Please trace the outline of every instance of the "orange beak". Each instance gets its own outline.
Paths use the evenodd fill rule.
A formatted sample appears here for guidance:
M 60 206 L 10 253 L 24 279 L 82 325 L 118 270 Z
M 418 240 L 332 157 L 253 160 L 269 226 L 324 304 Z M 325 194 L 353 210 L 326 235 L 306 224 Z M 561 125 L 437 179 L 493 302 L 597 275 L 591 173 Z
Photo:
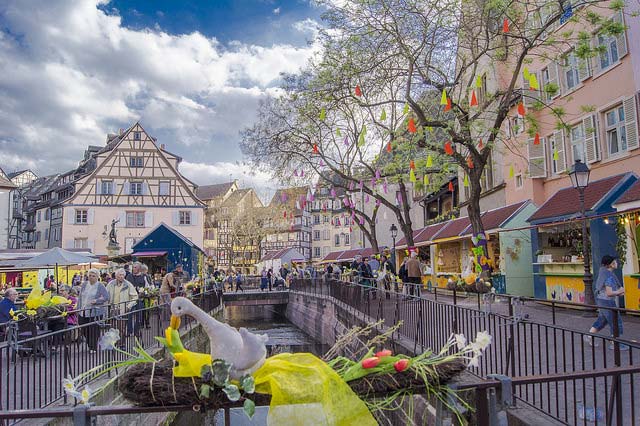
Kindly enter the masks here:
M 180 326 L 181 320 L 179 316 L 172 315 L 170 321 L 170 327 L 176 330 L 178 330 Z

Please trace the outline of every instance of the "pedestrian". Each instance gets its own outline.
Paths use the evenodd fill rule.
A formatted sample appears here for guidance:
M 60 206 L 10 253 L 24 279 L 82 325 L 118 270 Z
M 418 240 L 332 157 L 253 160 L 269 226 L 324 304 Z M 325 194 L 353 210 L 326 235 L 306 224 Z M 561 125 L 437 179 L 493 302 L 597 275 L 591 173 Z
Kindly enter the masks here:
M 126 270 L 123 268 L 117 270 L 115 274 L 116 278 L 110 282 L 106 287 L 109 295 L 109 303 L 111 304 L 112 314 L 116 327 L 119 331 L 121 337 L 127 337 L 127 325 L 131 315 L 127 314 L 135 307 L 138 300 L 138 294 L 135 288 L 130 282 L 125 279 L 126 275 Z M 125 343 L 121 343 L 122 348 Z
M 173 273 L 175 278 L 176 278 L 179 285 L 179 291 L 182 291 L 184 289 L 184 285 L 189 282 L 190 278 L 190 276 L 188 272 L 184 270 L 183 265 L 181 264 L 176 264 Z
M 379 287 L 382 291 L 384 289 L 387 299 L 390 299 L 390 289 L 391 291 L 390 283 L 394 278 L 395 274 L 395 270 L 394 266 L 385 254 L 381 255 L 380 270 L 378 275 L 378 279 Z
M 78 322 L 81 327 L 81 331 L 85 338 L 90 353 L 95 353 L 97 349 L 97 344 L 100 332 L 100 327 L 97 321 L 101 321 L 105 313 L 105 305 L 109 299 L 109 295 L 104 284 L 99 281 L 99 273 L 97 269 L 90 269 L 88 273 L 88 280 L 82 285 L 78 300 Z
M 589 333 L 596 333 L 600 331 L 608 324 L 613 338 L 615 327 L 615 318 L 617 318 L 618 336 L 622 336 L 623 332 L 623 327 L 622 320 L 619 313 L 614 313 L 610 308 L 618 308 L 618 297 L 626 292 L 614 272 L 618 265 L 616 257 L 608 255 L 604 255 L 602 259 L 598 274 L 593 291 L 595 297 L 596 305 L 600 307 L 598 317 L 590 329 Z M 585 339 L 589 344 L 593 344 L 592 336 L 584 335 Z M 620 345 L 620 349 L 625 350 L 629 348 L 627 345 Z M 612 341 L 609 348 L 613 348 L 613 343 Z
M 164 322 L 168 322 L 170 317 L 170 308 L 171 300 L 177 293 L 177 285 L 176 280 L 172 272 L 168 272 L 162 279 L 159 294 L 160 292 L 160 298 L 159 302 L 161 306 L 161 312 L 162 318 Z
M 289 274 L 288 265 L 287 263 L 284 263 L 279 270 L 279 275 L 281 276 L 285 283 L 285 287 L 287 284 L 287 279 Z
M 238 271 L 235 278 L 236 286 L 235 292 L 238 292 L 238 290 L 244 292 L 244 289 L 242 287 L 243 282 L 244 278 L 241 272 L 242 271 Z
M 18 293 L 16 289 L 11 287 L 6 290 L 4 294 L 4 298 L 0 302 L 0 324 L 4 324 L 9 322 L 12 320 L 10 312 L 17 310 L 15 303 L 18 297 Z
M 373 274 L 370 264 L 369 266 L 369 261 L 368 257 L 364 257 L 361 263 L 359 263 L 358 270 L 359 275 L 361 284 L 367 287 L 373 287 Z M 375 300 L 376 297 L 376 293 L 374 289 L 368 290 L 366 291 L 371 291 Z
M 272 267 L 268 269 L 267 275 L 268 291 L 272 291 L 273 289 L 274 276 Z
M 132 334 L 139 336 L 141 332 L 141 329 L 144 325 L 144 300 L 139 297 L 133 309 L 137 312 L 133 315 L 129 315 L 127 324 L 128 334 Z M 131 270 L 126 276 L 125 279 L 134 286 L 138 294 L 148 285 L 142 270 L 142 263 L 137 261 L 132 263 Z
M 407 264 L 409 258 L 405 257 L 400 267 L 398 272 L 398 276 L 403 284 L 403 292 L 405 292 L 406 287 L 404 283 L 408 283 Z M 398 292 L 398 285 L 397 280 L 394 285 L 394 291 Z
M 266 267 L 263 267 L 261 272 L 260 289 L 262 291 L 263 291 L 268 288 L 267 279 L 267 272 Z
M 411 251 L 410 255 L 410 259 L 407 261 L 406 266 L 408 281 L 410 283 L 409 288 L 409 294 L 413 297 L 415 289 L 415 295 L 419 297 L 419 285 L 421 284 L 422 270 L 421 264 L 416 251 Z

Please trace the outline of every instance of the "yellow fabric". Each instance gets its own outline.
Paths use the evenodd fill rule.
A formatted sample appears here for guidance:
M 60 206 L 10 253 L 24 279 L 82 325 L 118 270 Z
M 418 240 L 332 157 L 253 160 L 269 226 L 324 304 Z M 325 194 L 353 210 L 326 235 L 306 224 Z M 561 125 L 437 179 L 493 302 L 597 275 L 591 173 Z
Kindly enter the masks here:
M 179 364 L 179 365 L 173 368 L 173 373 L 175 377 L 200 377 L 202 369 L 206 365 L 211 365 L 212 361 L 210 354 L 197 353 L 186 350 L 173 354 L 173 356 Z
M 284 353 L 268 358 L 260 369 L 254 373 L 256 392 L 272 395 L 268 419 L 269 425 L 317 425 L 360 426 L 377 425 L 377 423 L 363 402 L 340 376 L 324 362 L 308 352 L 292 354 Z

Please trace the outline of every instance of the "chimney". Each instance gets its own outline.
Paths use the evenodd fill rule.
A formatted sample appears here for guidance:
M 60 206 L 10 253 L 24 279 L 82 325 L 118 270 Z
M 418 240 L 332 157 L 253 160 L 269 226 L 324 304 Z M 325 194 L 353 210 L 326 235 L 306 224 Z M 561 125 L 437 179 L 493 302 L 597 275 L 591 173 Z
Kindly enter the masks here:
M 119 131 L 119 135 L 122 135 L 124 133 L 124 129 L 122 128 L 120 128 Z
M 164 150 L 165 150 L 165 145 L 163 142 L 160 146 L 161 149 Z

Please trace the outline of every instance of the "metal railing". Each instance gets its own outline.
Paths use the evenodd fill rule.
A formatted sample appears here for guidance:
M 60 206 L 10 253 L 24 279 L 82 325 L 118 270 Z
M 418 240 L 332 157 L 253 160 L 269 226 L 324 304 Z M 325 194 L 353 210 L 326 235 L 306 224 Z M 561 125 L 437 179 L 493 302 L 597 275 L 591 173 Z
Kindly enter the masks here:
M 111 305 L 107 307 L 108 314 L 96 321 L 43 334 L 28 332 L 26 338 L 21 333 L 0 344 L 0 411 L 5 410 L 38 409 L 66 399 L 62 384 L 62 378 L 75 377 L 109 361 L 124 360 L 125 356 L 115 351 L 102 351 L 99 347 L 89 348 L 89 342 L 93 345 L 108 328 L 119 329 L 122 337 L 119 343 L 124 350 L 131 353 L 134 345 L 138 342 L 146 349 L 160 347 L 154 336 L 161 336 L 169 321 L 169 303 L 159 299 L 157 304 L 147 308 L 134 309 L 121 315 L 117 305 Z M 215 291 L 206 291 L 190 297 L 194 303 L 207 312 L 211 312 L 221 305 L 221 294 Z M 189 330 L 195 323 L 186 316 L 183 324 Z
M 346 314 L 340 317 L 347 322 L 346 327 L 374 321 L 383 320 L 386 327 L 402 322 L 395 337 L 412 343 L 416 352 L 443 347 L 452 334 L 463 334 L 472 340 L 479 331 L 488 331 L 494 340 L 482 357 L 477 368 L 470 368 L 471 372 L 481 377 L 496 374 L 524 378 L 569 376 L 580 373 L 574 380 L 528 380 L 515 384 L 515 396 L 521 401 L 564 423 L 585 425 L 593 412 L 595 424 L 604 424 L 603 416 L 610 420 L 607 424 L 639 425 L 640 401 L 635 399 L 635 388 L 640 385 L 637 368 L 640 364 L 640 345 L 613 337 L 594 335 L 556 324 L 536 322 L 521 315 L 519 298 L 511 298 L 505 314 L 483 310 L 473 305 L 460 305 L 453 303 L 378 289 L 372 287 L 332 280 L 294 280 L 291 285 L 291 291 L 333 297 Z M 605 373 L 612 368 L 620 368 L 614 376 Z M 613 308 L 613 314 L 617 322 L 618 310 Z

